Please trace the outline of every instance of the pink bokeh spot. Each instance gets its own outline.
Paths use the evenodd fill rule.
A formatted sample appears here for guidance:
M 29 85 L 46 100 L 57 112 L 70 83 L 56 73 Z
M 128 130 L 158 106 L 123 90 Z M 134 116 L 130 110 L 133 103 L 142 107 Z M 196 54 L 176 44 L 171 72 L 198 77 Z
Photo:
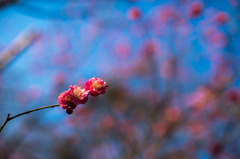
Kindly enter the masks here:
M 131 7 L 133 8 L 129 8 L 129 10 L 127 12 L 127 17 L 131 20 L 138 20 L 141 16 L 141 12 L 139 8 L 137 7 Z
M 187 11 L 187 15 L 191 18 L 195 18 L 199 16 L 202 12 L 203 8 L 204 7 L 202 2 L 198 1 L 194 1 L 196 2 L 191 3 Z
M 220 11 L 219 12 L 218 11 L 214 17 L 214 21 L 220 25 L 222 25 L 226 23 L 227 23 L 227 22 L 229 18 L 229 16 L 226 12 Z

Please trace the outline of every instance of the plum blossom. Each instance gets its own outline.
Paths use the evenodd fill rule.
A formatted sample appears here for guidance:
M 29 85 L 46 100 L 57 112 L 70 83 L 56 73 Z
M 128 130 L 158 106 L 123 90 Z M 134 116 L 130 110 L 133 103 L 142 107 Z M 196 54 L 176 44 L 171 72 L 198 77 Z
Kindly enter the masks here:
M 77 104 L 74 103 L 71 99 L 72 94 L 70 90 L 66 91 L 65 91 L 58 96 L 58 102 L 63 109 L 65 109 L 65 110 L 68 114 L 72 114 L 74 108 L 75 109 L 77 105 Z
M 61 108 L 62 107 L 68 114 L 72 114 L 74 109 L 80 104 L 85 104 L 88 100 L 88 95 L 97 96 L 100 94 L 104 94 L 106 90 L 106 82 L 99 78 L 93 77 L 92 79 L 88 79 L 88 80 L 85 84 L 85 88 L 82 89 L 81 87 L 74 85 L 75 86 L 70 85 L 68 90 L 66 91 L 65 91 L 58 96 L 58 102 Z
M 80 89 L 82 88 L 75 85 L 73 86 L 69 86 L 69 90 L 71 95 L 70 97 L 72 102 L 73 102 L 77 105 L 81 104 L 85 104 L 88 100 L 88 93 L 89 91 L 84 90 L 86 89 Z
M 94 77 L 90 79 L 88 79 L 88 80 L 85 84 L 85 90 L 89 91 L 89 93 L 91 96 L 95 96 L 95 97 L 99 95 L 100 94 L 104 94 L 106 90 L 106 82 L 99 78 Z

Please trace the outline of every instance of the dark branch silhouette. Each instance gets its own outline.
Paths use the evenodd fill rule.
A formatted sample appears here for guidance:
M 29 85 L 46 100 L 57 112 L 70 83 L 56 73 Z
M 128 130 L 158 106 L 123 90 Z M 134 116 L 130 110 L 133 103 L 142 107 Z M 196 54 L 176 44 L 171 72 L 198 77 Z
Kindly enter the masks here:
M 49 108 L 53 107 L 51 108 L 53 108 L 57 106 L 61 106 L 58 104 L 54 104 L 56 105 L 51 105 L 42 107 L 28 111 L 27 111 L 23 113 L 21 113 L 15 116 L 12 117 L 11 118 L 9 113 L 3 125 L 1 126 L 0 131 L 1 132 L 4 127 L 7 123 L 8 122 L 13 119 L 17 117 L 21 116 L 25 114 L 28 114 L 32 112 L 44 109 Z

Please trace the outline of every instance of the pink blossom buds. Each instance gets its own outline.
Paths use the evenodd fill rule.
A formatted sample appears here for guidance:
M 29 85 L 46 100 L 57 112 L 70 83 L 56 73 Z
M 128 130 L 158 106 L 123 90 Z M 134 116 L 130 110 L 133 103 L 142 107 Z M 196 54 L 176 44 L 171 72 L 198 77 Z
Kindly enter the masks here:
M 69 90 L 65 91 L 58 96 L 58 102 L 63 109 L 69 114 L 72 114 L 74 109 L 80 104 L 85 104 L 88 100 L 88 95 L 97 96 L 100 94 L 104 94 L 106 90 L 106 82 L 99 78 L 93 77 L 93 78 L 88 80 L 85 85 L 85 88 L 82 89 L 82 88 L 75 85 L 73 86 L 69 86 Z

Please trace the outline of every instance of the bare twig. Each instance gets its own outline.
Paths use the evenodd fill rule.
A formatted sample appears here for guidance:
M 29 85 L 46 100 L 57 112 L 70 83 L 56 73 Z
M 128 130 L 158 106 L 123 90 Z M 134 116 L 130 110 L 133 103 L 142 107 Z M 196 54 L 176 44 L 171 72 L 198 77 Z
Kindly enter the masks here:
M 28 111 L 27 111 L 23 113 L 21 113 L 15 116 L 11 117 L 10 118 L 10 114 L 8 114 L 7 118 L 2 126 L 1 125 L 0 132 L 1 132 L 4 127 L 7 123 L 9 121 L 17 117 L 21 116 L 25 114 L 28 114 L 32 112 L 44 109 L 53 107 L 53 108 L 57 106 L 61 106 L 58 104 L 54 104 L 56 105 L 51 105 L 42 107 Z

